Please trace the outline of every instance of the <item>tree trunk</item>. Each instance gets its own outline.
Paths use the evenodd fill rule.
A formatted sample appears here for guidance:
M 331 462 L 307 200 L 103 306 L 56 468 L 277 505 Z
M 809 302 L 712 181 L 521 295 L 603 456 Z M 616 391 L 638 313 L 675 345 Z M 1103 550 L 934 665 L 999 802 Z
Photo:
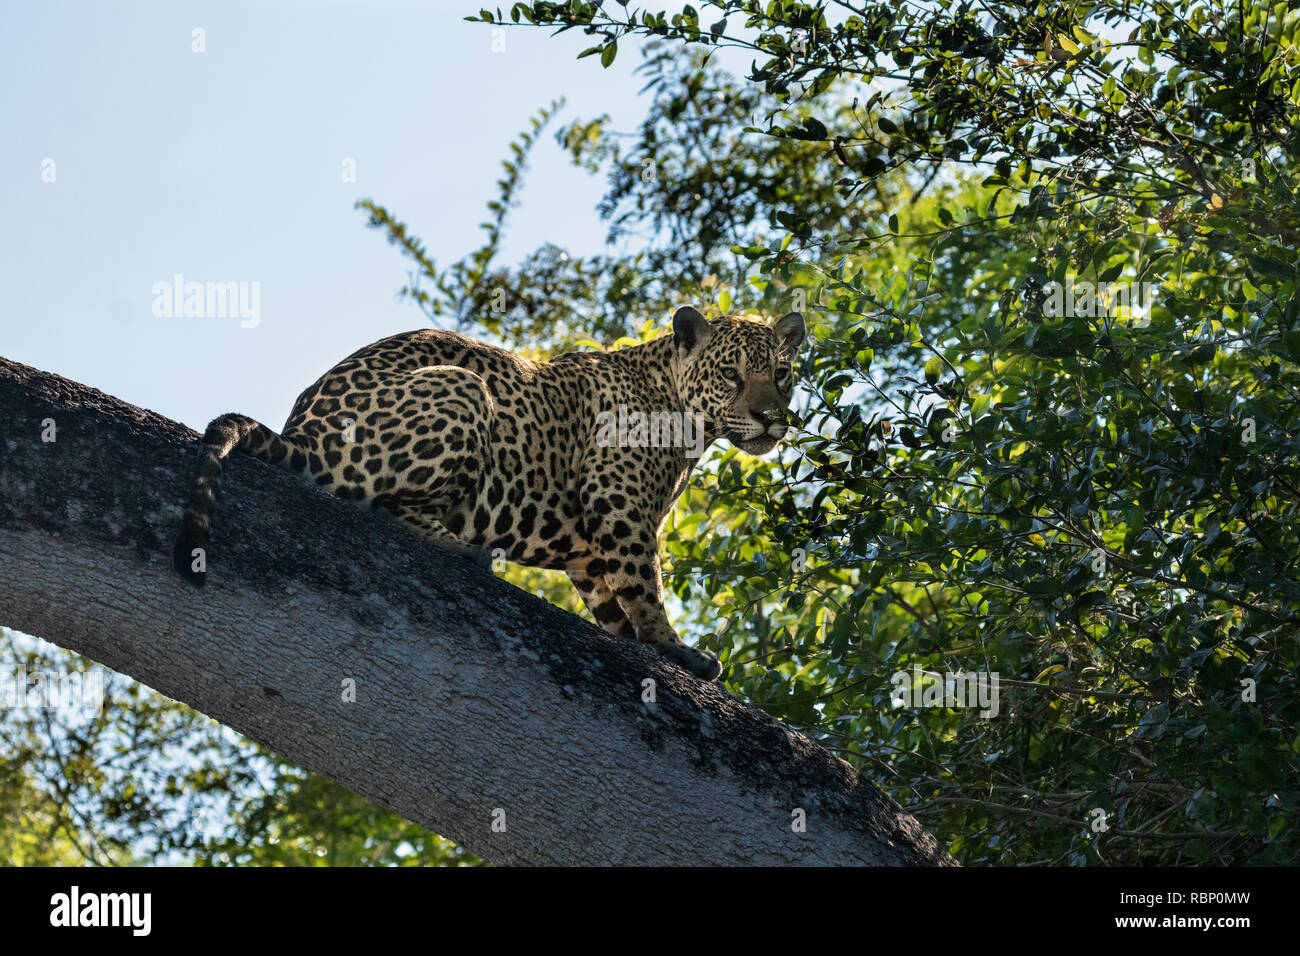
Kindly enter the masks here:
M 208 556 L 208 584 L 198 590 L 176 576 L 168 562 L 195 464 L 195 432 L 71 381 L 0 359 L 0 624 L 41 636 L 141 681 L 375 802 L 456 841 L 488 861 L 503 864 L 953 864 L 936 840 L 847 764 L 765 714 L 665 662 L 645 647 L 618 639 L 428 544 L 391 520 L 320 492 L 288 473 L 236 454 L 230 460 Z M 654 702 L 642 697 L 653 680 Z

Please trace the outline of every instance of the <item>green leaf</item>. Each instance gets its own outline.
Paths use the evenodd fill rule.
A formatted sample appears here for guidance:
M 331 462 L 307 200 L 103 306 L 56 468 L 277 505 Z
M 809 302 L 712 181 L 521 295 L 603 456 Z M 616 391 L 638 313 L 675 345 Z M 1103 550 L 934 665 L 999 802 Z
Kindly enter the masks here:
M 1294 268 L 1285 263 L 1273 258 L 1250 255 L 1248 260 L 1252 268 L 1259 274 L 1285 281 L 1294 277 Z
M 814 117 L 807 117 L 804 121 L 804 127 L 807 131 L 809 138 L 817 140 L 825 140 L 828 136 L 828 131 L 826 126 Z

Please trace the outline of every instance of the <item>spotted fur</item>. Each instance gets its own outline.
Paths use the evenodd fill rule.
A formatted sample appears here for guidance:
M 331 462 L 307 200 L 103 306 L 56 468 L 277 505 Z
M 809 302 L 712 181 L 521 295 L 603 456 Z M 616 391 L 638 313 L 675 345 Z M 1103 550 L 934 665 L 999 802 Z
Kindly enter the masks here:
M 391 513 L 443 547 L 480 558 L 494 551 L 519 564 L 565 570 L 597 622 L 613 634 L 652 643 L 667 657 L 703 679 L 715 680 L 721 668 L 715 654 L 684 645 L 666 618 L 657 543 L 659 529 L 683 489 L 695 459 L 688 447 L 634 447 L 599 439 L 600 413 L 616 414 L 618 409 L 698 414 L 706 443 L 725 438 L 752 455 L 770 451 L 785 434 L 793 380 L 791 364 L 805 337 L 804 319 L 794 312 L 772 325 L 732 316 L 709 321 L 688 306 L 675 313 L 672 333 L 642 345 L 606 353 L 570 353 L 543 364 L 448 331 L 424 330 L 388 337 L 349 356 L 301 394 L 280 434 L 243 415 L 226 414 L 211 422 L 201 442 L 199 468 L 173 561 L 180 574 L 202 586 L 207 571 L 196 571 L 193 554 L 208 542 L 224 460 L 235 450 L 301 474 L 325 490 Z

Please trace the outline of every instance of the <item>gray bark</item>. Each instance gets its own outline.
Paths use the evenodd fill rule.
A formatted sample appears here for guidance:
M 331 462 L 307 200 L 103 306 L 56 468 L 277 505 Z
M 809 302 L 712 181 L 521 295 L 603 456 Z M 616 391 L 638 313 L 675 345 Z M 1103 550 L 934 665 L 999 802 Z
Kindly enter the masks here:
M 191 479 L 197 435 L 185 427 L 76 383 L 0 359 L 0 624 L 40 636 L 134 678 L 497 864 L 812 864 L 951 865 L 953 860 L 919 824 L 843 761 L 768 716 L 665 662 L 645 647 L 618 639 L 428 544 L 391 520 L 319 492 L 291 474 L 236 454 L 228 467 L 209 555 L 207 588 L 195 589 L 172 572 L 169 555 Z M 655 703 L 642 702 L 644 680 L 655 681 Z M 806 833 L 791 827 L 796 808 L 806 812 Z M 356 703 L 342 699 L 346 679 L 356 681 Z M 41 440 L 47 418 L 56 428 L 54 442 Z

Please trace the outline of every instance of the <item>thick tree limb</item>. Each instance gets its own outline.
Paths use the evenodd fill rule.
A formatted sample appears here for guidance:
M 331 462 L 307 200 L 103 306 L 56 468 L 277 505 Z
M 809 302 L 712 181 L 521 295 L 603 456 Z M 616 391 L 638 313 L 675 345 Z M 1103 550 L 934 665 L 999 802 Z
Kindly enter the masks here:
M 616 639 L 414 536 L 395 523 L 310 488 L 297 477 L 239 455 L 232 456 L 209 555 L 207 588 L 196 590 L 171 571 L 168 557 L 191 479 L 196 435 L 187 428 L 75 383 L 0 359 L 0 624 L 43 636 L 153 687 L 497 864 L 952 864 L 934 838 L 843 762 L 775 720 L 661 660 L 649 649 Z M 645 678 L 656 681 L 656 703 L 641 701 Z M 795 808 L 806 811 L 806 833 L 791 830 Z M 344 679 L 356 681 L 356 703 L 343 700 Z M 54 421 L 55 442 L 41 440 L 46 419 Z

